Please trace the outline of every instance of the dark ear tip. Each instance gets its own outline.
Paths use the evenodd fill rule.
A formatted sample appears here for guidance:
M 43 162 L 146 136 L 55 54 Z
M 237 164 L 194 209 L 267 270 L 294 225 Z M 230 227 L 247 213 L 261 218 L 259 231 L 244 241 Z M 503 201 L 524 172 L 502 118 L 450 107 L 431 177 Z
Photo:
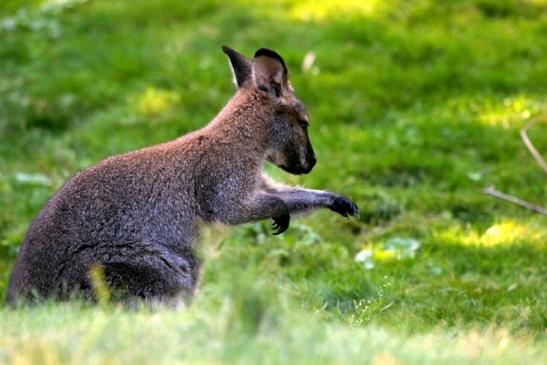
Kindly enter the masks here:
M 261 48 L 255 52 L 255 57 L 263 56 L 275 58 L 281 58 L 281 56 L 277 52 L 267 48 Z
M 222 45 L 221 47 L 223 52 L 226 54 L 228 54 L 232 51 L 234 50 L 229 47 L 225 45 Z
M 260 56 L 264 56 L 278 59 L 281 61 L 283 61 L 281 56 L 276 52 L 270 49 L 265 48 L 261 48 L 257 50 L 254 56 L 255 58 Z
M 284 68 L 286 72 L 286 67 L 285 63 L 283 59 L 279 54 L 274 51 L 270 49 L 265 48 L 261 48 L 256 51 L 256 52 L 254 56 L 256 58 L 262 56 L 269 57 L 275 59 L 276 59 L 282 64 Z

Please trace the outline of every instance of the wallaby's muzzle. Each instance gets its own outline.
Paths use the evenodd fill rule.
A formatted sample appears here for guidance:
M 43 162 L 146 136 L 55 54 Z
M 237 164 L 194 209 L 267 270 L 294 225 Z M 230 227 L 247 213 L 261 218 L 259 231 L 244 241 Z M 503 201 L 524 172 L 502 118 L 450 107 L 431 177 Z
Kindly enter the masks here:
M 310 158 L 308 158 L 307 163 L 305 167 L 303 167 L 303 174 L 307 174 L 311 172 L 313 168 L 316 164 L 317 161 L 314 154 Z
M 285 163 L 278 164 L 274 162 L 280 168 L 289 173 L 297 175 L 307 174 L 311 172 L 317 161 L 313 150 L 309 144 L 308 151 L 304 158 L 299 158 L 297 153 L 288 153 L 286 156 L 287 158 Z
M 305 162 L 303 168 L 303 173 L 306 174 L 310 172 L 316 164 L 317 160 L 316 159 L 315 153 L 311 144 L 311 142 L 308 136 L 306 130 L 307 144 L 307 150 Z

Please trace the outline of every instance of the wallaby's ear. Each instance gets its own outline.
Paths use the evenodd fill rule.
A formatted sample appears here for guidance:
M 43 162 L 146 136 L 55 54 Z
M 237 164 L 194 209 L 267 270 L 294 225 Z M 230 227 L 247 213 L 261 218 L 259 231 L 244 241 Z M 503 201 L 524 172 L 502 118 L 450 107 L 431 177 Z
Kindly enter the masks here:
M 261 48 L 255 54 L 252 64 L 252 73 L 255 84 L 257 88 L 267 92 L 273 96 L 278 97 L 282 95 L 282 88 L 286 86 L 288 73 L 285 63 L 281 56 L 272 50 Z
M 222 46 L 223 52 L 228 56 L 230 63 L 235 83 L 240 88 L 245 82 L 251 78 L 251 61 L 238 52 L 231 48 L 226 46 Z

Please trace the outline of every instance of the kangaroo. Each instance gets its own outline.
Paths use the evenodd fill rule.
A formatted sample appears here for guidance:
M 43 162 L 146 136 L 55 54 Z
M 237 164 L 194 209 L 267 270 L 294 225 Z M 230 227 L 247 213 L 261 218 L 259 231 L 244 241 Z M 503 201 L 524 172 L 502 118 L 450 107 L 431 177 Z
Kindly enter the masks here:
M 263 172 L 263 162 L 268 161 L 292 174 L 308 174 L 317 162 L 308 135 L 309 119 L 302 102 L 295 96 L 284 60 L 274 51 L 262 48 L 250 59 L 224 45 L 223 50 L 230 62 L 237 90 L 235 94 L 214 119 L 203 128 L 166 143 L 107 158 L 72 177 L 49 200 L 31 224 L 20 249 L 10 281 L 7 296 L 8 303 L 28 302 L 46 298 L 68 300 L 76 296 L 96 301 L 90 270 L 98 266 L 109 289 L 122 293 L 121 301 L 131 300 L 157 302 L 175 306 L 189 301 L 195 290 L 199 276 L 200 263 L 193 246 L 200 222 L 234 225 L 272 218 L 275 235 L 284 232 L 289 226 L 291 215 L 318 208 L 328 208 L 344 216 L 358 216 L 358 206 L 348 199 L 331 192 L 284 186 L 271 181 Z

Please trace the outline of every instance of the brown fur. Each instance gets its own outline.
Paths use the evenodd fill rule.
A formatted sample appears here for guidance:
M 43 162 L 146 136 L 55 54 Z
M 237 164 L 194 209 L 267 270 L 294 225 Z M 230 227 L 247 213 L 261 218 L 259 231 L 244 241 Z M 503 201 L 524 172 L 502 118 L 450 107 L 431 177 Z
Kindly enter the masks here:
M 354 203 L 333 193 L 281 186 L 270 181 L 264 174 L 262 166 L 266 159 L 292 173 L 308 173 L 316 161 L 307 133 L 308 117 L 301 102 L 294 95 L 283 59 L 273 51 L 259 50 L 254 60 L 248 60 L 235 51 L 226 47 L 239 88 L 235 95 L 216 117 L 204 128 L 163 144 L 108 158 L 74 176 L 51 198 L 31 224 L 19 253 L 8 289 L 8 302 L 49 297 L 64 299 L 76 294 L 92 300 L 94 296 L 89 270 L 97 266 L 103 270 L 107 284 L 125 300 L 142 299 L 176 304 L 183 298 L 190 298 L 195 289 L 199 274 L 199 264 L 192 246 L 200 221 L 236 224 L 272 218 L 278 234 L 287 229 L 291 214 L 320 207 L 327 207 L 343 215 L 357 215 L 358 210 Z

